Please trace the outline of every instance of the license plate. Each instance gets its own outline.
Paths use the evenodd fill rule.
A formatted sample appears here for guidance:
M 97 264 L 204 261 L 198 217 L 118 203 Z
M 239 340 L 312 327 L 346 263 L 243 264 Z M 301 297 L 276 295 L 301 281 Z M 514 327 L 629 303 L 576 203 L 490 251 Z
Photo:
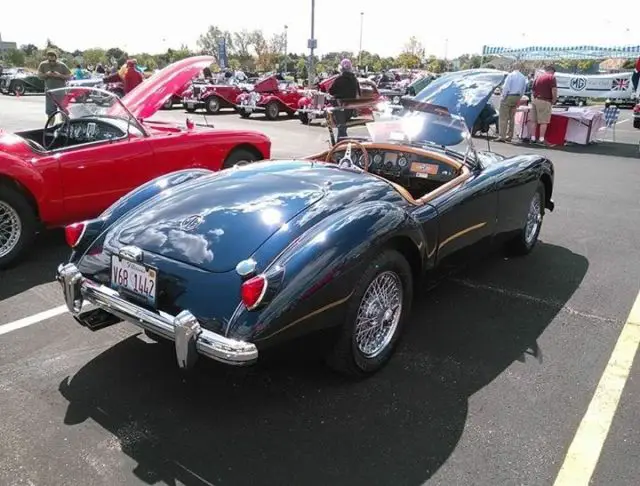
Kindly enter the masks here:
M 148 266 L 125 259 L 116 255 L 112 255 L 111 266 L 111 278 L 112 286 L 118 291 L 123 290 L 127 291 L 145 300 L 147 303 L 155 306 L 156 301 L 157 275 L 157 270 Z

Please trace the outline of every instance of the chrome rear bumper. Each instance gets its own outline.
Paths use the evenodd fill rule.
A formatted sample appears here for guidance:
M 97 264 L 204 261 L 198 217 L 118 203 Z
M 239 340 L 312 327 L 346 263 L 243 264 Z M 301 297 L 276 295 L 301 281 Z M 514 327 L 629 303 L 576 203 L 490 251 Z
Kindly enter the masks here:
M 153 312 L 130 302 L 121 297 L 117 291 L 83 277 L 77 267 L 73 263 L 58 266 L 57 279 L 62 286 L 66 304 L 70 312 L 82 323 L 83 303 L 88 302 L 114 316 L 174 341 L 178 363 L 181 368 L 191 368 L 200 354 L 229 365 L 244 365 L 253 363 L 258 359 L 257 347 L 252 343 L 234 340 L 202 328 L 193 314 L 186 310 L 175 316 L 162 312 Z

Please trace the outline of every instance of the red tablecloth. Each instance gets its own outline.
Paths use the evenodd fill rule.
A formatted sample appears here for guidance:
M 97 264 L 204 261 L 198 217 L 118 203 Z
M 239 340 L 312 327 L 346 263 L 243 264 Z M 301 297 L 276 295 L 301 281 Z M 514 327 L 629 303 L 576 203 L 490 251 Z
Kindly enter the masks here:
M 569 119 L 561 115 L 552 114 L 551 120 L 547 128 L 545 139 L 548 143 L 559 145 L 563 145 L 566 140 L 566 135 Z M 521 138 L 530 138 L 529 132 L 527 124 L 529 119 L 529 110 L 525 110 L 521 112 L 521 120 L 518 124 L 522 127 L 519 134 Z M 539 127 L 536 127 L 536 138 L 539 138 Z

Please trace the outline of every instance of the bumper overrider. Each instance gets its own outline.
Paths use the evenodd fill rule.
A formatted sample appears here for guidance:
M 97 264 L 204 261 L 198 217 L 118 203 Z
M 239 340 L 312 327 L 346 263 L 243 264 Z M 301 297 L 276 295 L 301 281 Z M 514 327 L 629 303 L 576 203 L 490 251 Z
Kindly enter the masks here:
M 317 117 L 324 116 L 326 112 L 326 109 L 308 108 L 301 108 L 296 111 L 296 114 L 299 114 L 306 113 Z
M 58 266 L 57 279 L 62 286 L 66 304 L 69 310 L 78 321 L 88 327 L 95 327 L 95 319 L 91 319 L 92 313 L 101 312 L 129 322 L 137 326 L 175 342 L 177 360 L 180 368 L 191 368 L 200 355 L 231 365 L 246 365 L 255 362 L 258 357 L 258 350 L 253 343 L 235 340 L 202 328 L 193 314 L 186 309 L 175 316 L 162 312 L 154 312 L 125 300 L 117 291 L 84 277 L 73 263 Z M 93 304 L 97 309 L 82 312 L 84 303 Z M 114 324 L 113 320 L 108 324 Z

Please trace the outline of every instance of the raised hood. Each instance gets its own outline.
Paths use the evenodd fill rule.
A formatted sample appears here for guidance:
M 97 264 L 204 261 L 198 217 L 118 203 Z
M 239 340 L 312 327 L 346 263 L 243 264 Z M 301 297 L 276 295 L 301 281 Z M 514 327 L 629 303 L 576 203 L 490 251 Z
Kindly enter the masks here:
M 495 88 L 502 84 L 507 74 L 506 72 L 492 69 L 474 69 L 455 72 L 443 76 L 433 81 L 415 96 L 414 101 L 446 107 L 451 114 L 459 115 L 464 119 L 467 127 L 471 128 L 494 92 Z
M 234 269 L 239 262 L 251 256 L 264 242 L 293 217 L 323 197 L 321 186 L 290 176 L 266 173 L 243 173 L 239 170 L 234 174 L 218 174 L 186 183 L 171 195 L 156 201 L 149 207 L 134 213 L 116 226 L 108 239 L 112 241 L 111 245 L 133 245 L 145 250 L 213 272 L 226 272 Z
M 184 87 L 206 67 L 210 66 L 215 60 L 212 56 L 194 56 L 176 62 L 166 67 L 138 86 L 122 98 L 122 102 L 135 117 L 139 119 L 149 118 L 155 114 L 170 97 L 177 93 L 181 93 Z

